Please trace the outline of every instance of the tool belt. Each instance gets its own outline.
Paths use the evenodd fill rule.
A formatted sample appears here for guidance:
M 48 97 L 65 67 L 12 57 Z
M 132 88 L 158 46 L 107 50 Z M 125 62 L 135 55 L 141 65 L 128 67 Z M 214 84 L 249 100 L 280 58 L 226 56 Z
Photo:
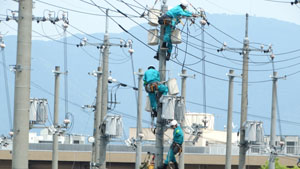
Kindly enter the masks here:
M 145 88 L 146 92 L 151 93 L 153 93 L 158 90 L 158 83 L 156 82 L 152 82 L 154 83 L 150 83 L 145 86 Z
M 173 142 L 171 146 L 172 149 L 175 156 L 178 152 L 180 156 L 181 153 L 182 151 L 182 145 L 177 143 Z
M 166 14 L 162 15 L 164 16 L 159 17 L 158 23 L 161 25 L 167 25 L 171 24 L 172 18 Z

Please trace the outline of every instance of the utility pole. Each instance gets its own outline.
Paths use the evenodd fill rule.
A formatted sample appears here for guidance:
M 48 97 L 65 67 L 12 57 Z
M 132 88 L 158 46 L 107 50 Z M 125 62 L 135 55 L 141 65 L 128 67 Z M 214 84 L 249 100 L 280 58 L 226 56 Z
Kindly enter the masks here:
M 240 129 L 240 142 L 239 161 L 239 169 L 245 169 L 246 151 L 247 153 L 248 146 L 246 141 L 245 140 L 245 132 L 244 123 L 246 122 L 247 118 L 248 98 L 248 68 L 249 52 L 249 48 L 248 29 L 248 14 L 246 14 L 246 26 L 244 42 L 242 53 L 243 53 L 243 62 L 242 81 L 242 90 L 241 109 Z
M 184 68 L 182 71 L 181 78 L 182 76 L 181 91 L 181 98 L 182 96 L 184 103 L 184 107 L 186 103 L 186 82 L 187 76 L 186 71 Z M 179 169 L 184 169 L 184 161 L 185 145 L 185 140 L 184 142 L 183 140 L 182 147 L 182 152 L 179 157 Z M 182 120 L 181 118 L 181 121 L 179 121 L 181 127 L 184 128 L 185 126 L 185 113 Z M 184 140 L 184 136 L 183 139 Z
M 272 96 L 271 119 L 270 143 L 269 142 L 271 151 L 269 161 L 269 169 L 275 169 L 275 164 L 276 150 L 275 146 L 276 128 L 276 114 L 277 108 L 276 110 L 277 102 L 277 82 L 278 78 L 277 76 L 277 72 L 273 72 L 273 76 L 271 76 L 273 82 L 272 91 Z
M 136 160 L 135 169 L 139 169 L 139 168 L 141 164 L 141 157 L 142 149 L 141 145 L 142 137 L 142 101 L 143 83 L 143 73 L 142 69 L 139 69 L 139 72 L 137 73 L 138 77 L 138 103 L 137 108 L 138 106 L 137 117 L 137 122 L 136 139 L 136 147 L 137 145 L 136 152 Z
M 259 50 L 259 48 L 255 48 L 249 49 L 248 28 L 248 14 L 246 14 L 246 21 L 245 36 L 243 44 L 243 48 L 231 48 L 227 47 L 226 43 L 224 43 L 222 48 L 217 50 L 219 52 L 226 50 L 230 50 L 234 51 L 239 50 L 243 51 L 239 54 L 243 54 L 243 61 L 242 82 L 242 89 L 241 108 L 240 129 L 240 143 L 239 148 L 240 146 L 239 157 L 239 165 L 238 169 L 245 169 L 246 153 L 249 147 L 248 148 L 248 143 L 245 139 L 245 130 L 244 125 L 247 120 L 248 99 L 248 73 L 249 53 L 251 51 L 258 51 L 266 53 L 272 52 L 272 46 L 270 45 L 268 49 L 264 51 L 264 47 L 262 44 Z
M 228 100 L 228 107 L 227 124 L 227 132 L 226 149 L 226 154 L 225 169 L 231 169 L 231 156 L 232 138 L 232 114 L 233 96 L 233 80 L 235 76 L 234 75 L 234 70 L 230 70 L 228 74 L 227 75 L 229 78 L 229 83 Z
M 19 10 L 18 29 L 17 52 L 17 59 L 15 69 L 16 69 L 15 74 L 14 114 L 14 133 L 13 142 L 12 165 L 12 169 L 28 169 L 28 158 L 29 136 L 29 126 L 30 94 L 30 82 L 31 60 L 31 53 L 32 21 L 32 0 L 20 0 L 19 3 Z
M 105 117 L 107 113 L 108 91 L 108 69 L 109 63 L 108 65 L 109 59 L 109 49 L 110 41 L 109 43 L 108 24 L 108 14 L 109 10 L 107 8 L 106 11 L 106 26 L 104 38 L 104 48 L 102 64 L 103 70 L 102 85 L 102 89 L 101 108 L 101 123 L 100 128 L 104 121 L 104 117 Z M 100 132 L 100 145 L 99 149 L 100 155 L 100 169 L 106 169 L 106 148 L 108 141 L 108 139 L 103 132 Z
M 160 103 L 158 103 L 157 119 L 156 134 L 155 155 L 155 168 L 157 168 L 163 165 L 163 155 L 164 137 L 164 129 L 163 131 L 164 126 L 164 122 L 161 116 L 162 114 L 162 107 Z M 160 78 L 160 82 L 165 81 L 166 77 L 166 51 L 164 50 L 160 50 L 159 53 L 159 66 Z M 161 25 L 160 29 L 160 46 L 162 46 L 164 34 L 165 32 L 165 26 L 163 25 Z M 167 2 L 167 0 L 163 0 L 163 3 L 161 7 L 162 13 L 163 14 L 165 14 L 166 13 L 168 8 L 166 4 Z
M 101 103 L 102 97 L 101 99 L 102 89 L 102 68 L 100 67 L 98 67 L 98 69 L 96 73 L 97 75 L 97 93 L 95 109 L 94 122 L 94 128 L 93 135 L 95 142 L 94 140 L 93 146 L 93 150 L 92 155 L 93 153 L 92 165 L 93 169 L 96 169 L 96 166 L 99 165 L 100 161 L 100 127 L 99 129 L 101 122 Z M 100 53 L 102 52 L 100 48 Z
M 60 84 L 59 75 L 61 74 L 59 65 L 58 67 L 57 65 L 55 68 L 54 75 L 55 73 L 55 87 L 54 104 L 54 117 L 53 124 L 55 129 L 58 129 L 59 127 L 58 121 L 59 119 L 59 88 Z M 53 135 L 53 143 L 52 160 L 52 169 L 58 169 L 58 134 L 59 134 L 58 130 L 55 130 L 55 132 Z

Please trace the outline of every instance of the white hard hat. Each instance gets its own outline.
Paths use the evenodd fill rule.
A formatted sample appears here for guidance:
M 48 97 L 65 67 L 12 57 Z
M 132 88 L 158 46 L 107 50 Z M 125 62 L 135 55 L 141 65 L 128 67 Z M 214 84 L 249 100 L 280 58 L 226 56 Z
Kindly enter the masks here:
M 187 7 L 189 5 L 188 1 L 184 0 L 181 0 L 180 4 L 185 7 Z
M 172 120 L 170 123 L 170 126 L 174 126 L 178 124 L 176 120 Z

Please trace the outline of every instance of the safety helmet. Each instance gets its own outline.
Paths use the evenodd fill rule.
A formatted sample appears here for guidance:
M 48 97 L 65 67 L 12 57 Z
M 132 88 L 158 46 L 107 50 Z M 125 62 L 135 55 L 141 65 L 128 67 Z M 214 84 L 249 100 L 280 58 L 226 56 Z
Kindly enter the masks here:
M 148 68 L 148 70 L 152 68 L 153 69 L 155 69 L 155 66 L 153 65 L 149 65 Z
M 181 0 L 180 4 L 185 7 L 188 7 L 189 4 L 188 1 L 184 0 Z
M 174 126 L 178 124 L 176 120 L 172 120 L 170 123 L 170 126 Z

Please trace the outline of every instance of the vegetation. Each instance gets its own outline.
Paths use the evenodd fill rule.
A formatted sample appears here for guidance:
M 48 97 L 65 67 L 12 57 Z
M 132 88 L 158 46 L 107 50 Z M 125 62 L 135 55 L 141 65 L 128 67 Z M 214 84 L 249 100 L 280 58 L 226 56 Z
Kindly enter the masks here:
M 275 160 L 275 169 L 300 169 L 299 167 L 295 166 L 292 167 L 292 168 L 282 165 L 279 163 L 279 159 L 277 157 Z M 269 169 L 269 165 L 268 167 L 269 163 L 269 161 L 266 161 L 265 165 L 262 165 L 260 169 Z

